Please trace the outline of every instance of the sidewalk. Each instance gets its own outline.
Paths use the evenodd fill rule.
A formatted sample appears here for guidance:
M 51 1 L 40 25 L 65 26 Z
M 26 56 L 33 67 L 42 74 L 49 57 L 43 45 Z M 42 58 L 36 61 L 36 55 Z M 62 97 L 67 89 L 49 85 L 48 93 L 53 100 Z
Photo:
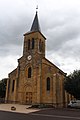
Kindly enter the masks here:
M 13 104 L 0 104 L 0 110 L 3 111 L 7 111 L 21 113 L 29 113 L 33 112 L 40 111 L 40 109 L 29 108 L 30 106 L 29 105 L 25 105 Z M 12 105 L 13 106 L 16 107 L 16 110 L 11 110 Z

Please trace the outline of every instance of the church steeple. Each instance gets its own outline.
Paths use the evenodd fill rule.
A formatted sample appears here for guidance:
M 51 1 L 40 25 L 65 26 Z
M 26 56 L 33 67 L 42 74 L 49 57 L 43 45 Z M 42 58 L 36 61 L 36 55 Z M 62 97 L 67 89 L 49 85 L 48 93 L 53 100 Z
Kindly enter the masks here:
M 38 16 L 38 12 L 36 10 L 36 13 L 31 27 L 30 31 L 24 34 L 24 41 L 23 56 L 33 55 L 31 56 L 39 56 L 40 58 L 45 57 L 45 42 L 46 38 L 44 36 L 41 32 L 41 30 L 39 24 Z
M 31 27 L 30 32 L 34 31 L 38 31 L 41 32 L 40 25 L 39 27 L 39 22 L 37 12 L 36 10 L 36 15 L 35 16 Z

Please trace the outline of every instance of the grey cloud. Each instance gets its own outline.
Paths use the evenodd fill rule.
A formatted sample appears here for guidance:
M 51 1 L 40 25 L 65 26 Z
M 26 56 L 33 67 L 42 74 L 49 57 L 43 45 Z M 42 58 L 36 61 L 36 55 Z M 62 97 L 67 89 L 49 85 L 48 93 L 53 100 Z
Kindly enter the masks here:
M 76 14 L 73 16 L 68 18 L 68 21 L 65 20 L 63 24 L 61 25 L 58 24 L 57 26 L 53 27 L 53 30 L 51 27 L 51 29 L 49 28 L 46 33 L 47 33 L 47 36 L 49 36 L 47 40 L 47 48 L 49 51 L 53 51 L 57 53 L 58 52 L 62 52 L 62 54 L 65 49 L 66 51 L 65 50 L 66 54 L 69 50 L 69 49 L 72 49 L 74 53 L 74 47 L 75 45 L 72 46 L 72 48 L 70 48 L 70 45 L 69 44 L 75 44 L 75 41 L 78 42 L 77 46 L 78 47 L 79 47 L 78 44 L 80 44 L 80 41 L 77 41 L 78 38 L 80 38 L 80 25 L 79 27 L 80 23 L 80 18 L 77 16 L 76 20 L 75 18 Z M 76 51 L 78 50 L 79 51 L 77 47 L 77 50 Z M 68 45 L 67 43 L 68 42 Z
M 51 55 L 55 54 L 55 58 L 53 62 L 54 62 L 59 66 L 64 66 L 64 61 L 61 61 L 66 58 L 70 58 L 74 59 L 78 61 L 80 58 L 80 15 L 80 2 L 75 0 L 69 0 L 71 1 L 63 0 L 50 0 L 43 0 L 45 1 L 40 0 L 39 2 L 38 0 L 39 5 L 39 9 L 38 14 L 41 28 L 42 32 L 45 36 L 47 39 L 47 46 L 48 56 Z M 29 31 L 35 14 L 36 10 L 35 10 L 37 2 L 32 0 L 28 1 L 28 0 L 4 0 L 0 0 L 0 43 L 0 55 L 2 58 L 5 57 L 12 55 L 13 57 L 17 55 L 21 56 L 21 55 L 23 51 L 23 34 L 28 31 Z M 58 59 L 57 55 L 58 56 L 62 57 Z M 68 67 L 69 63 L 69 61 L 67 65 Z M 66 66 L 65 69 L 67 69 Z
M 24 15 L 18 16 L 14 15 L 13 17 L 11 16 L 10 16 L 6 19 L 0 18 L 1 23 L 0 24 L 0 56 L 6 56 L 11 54 L 14 55 L 20 55 L 22 52 L 22 47 L 24 39 L 23 38 L 23 34 L 28 31 L 30 26 L 29 27 L 30 22 L 29 24 L 30 20 L 29 22 L 30 17 L 27 17 L 27 15 L 22 14 Z M 27 20 L 28 18 L 28 22 Z
M 3 45 L 5 46 L 0 47 L 0 57 L 6 57 L 12 55 L 13 56 L 17 55 L 21 56 L 23 51 L 23 47 L 22 46 L 12 45 L 5 45 L 7 46 Z M 5 48 L 5 49 L 4 50 L 4 48 Z

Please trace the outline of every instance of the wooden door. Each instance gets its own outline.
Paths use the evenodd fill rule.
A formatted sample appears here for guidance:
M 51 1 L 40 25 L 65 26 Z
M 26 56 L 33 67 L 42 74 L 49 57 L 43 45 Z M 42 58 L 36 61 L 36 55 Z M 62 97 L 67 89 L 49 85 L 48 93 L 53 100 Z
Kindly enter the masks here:
M 26 92 L 26 104 L 32 104 L 32 92 Z

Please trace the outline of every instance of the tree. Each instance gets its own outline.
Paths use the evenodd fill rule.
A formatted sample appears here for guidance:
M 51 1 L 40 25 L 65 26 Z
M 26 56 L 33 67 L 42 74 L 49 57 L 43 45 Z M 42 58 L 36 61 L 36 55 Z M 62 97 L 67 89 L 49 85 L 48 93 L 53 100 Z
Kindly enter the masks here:
M 0 98 L 5 98 L 6 88 L 7 82 L 7 78 L 5 78 L 1 80 L 0 83 Z
M 67 76 L 64 83 L 64 87 L 66 91 L 72 95 L 77 99 L 80 99 L 80 70 L 75 70 L 74 72 Z

